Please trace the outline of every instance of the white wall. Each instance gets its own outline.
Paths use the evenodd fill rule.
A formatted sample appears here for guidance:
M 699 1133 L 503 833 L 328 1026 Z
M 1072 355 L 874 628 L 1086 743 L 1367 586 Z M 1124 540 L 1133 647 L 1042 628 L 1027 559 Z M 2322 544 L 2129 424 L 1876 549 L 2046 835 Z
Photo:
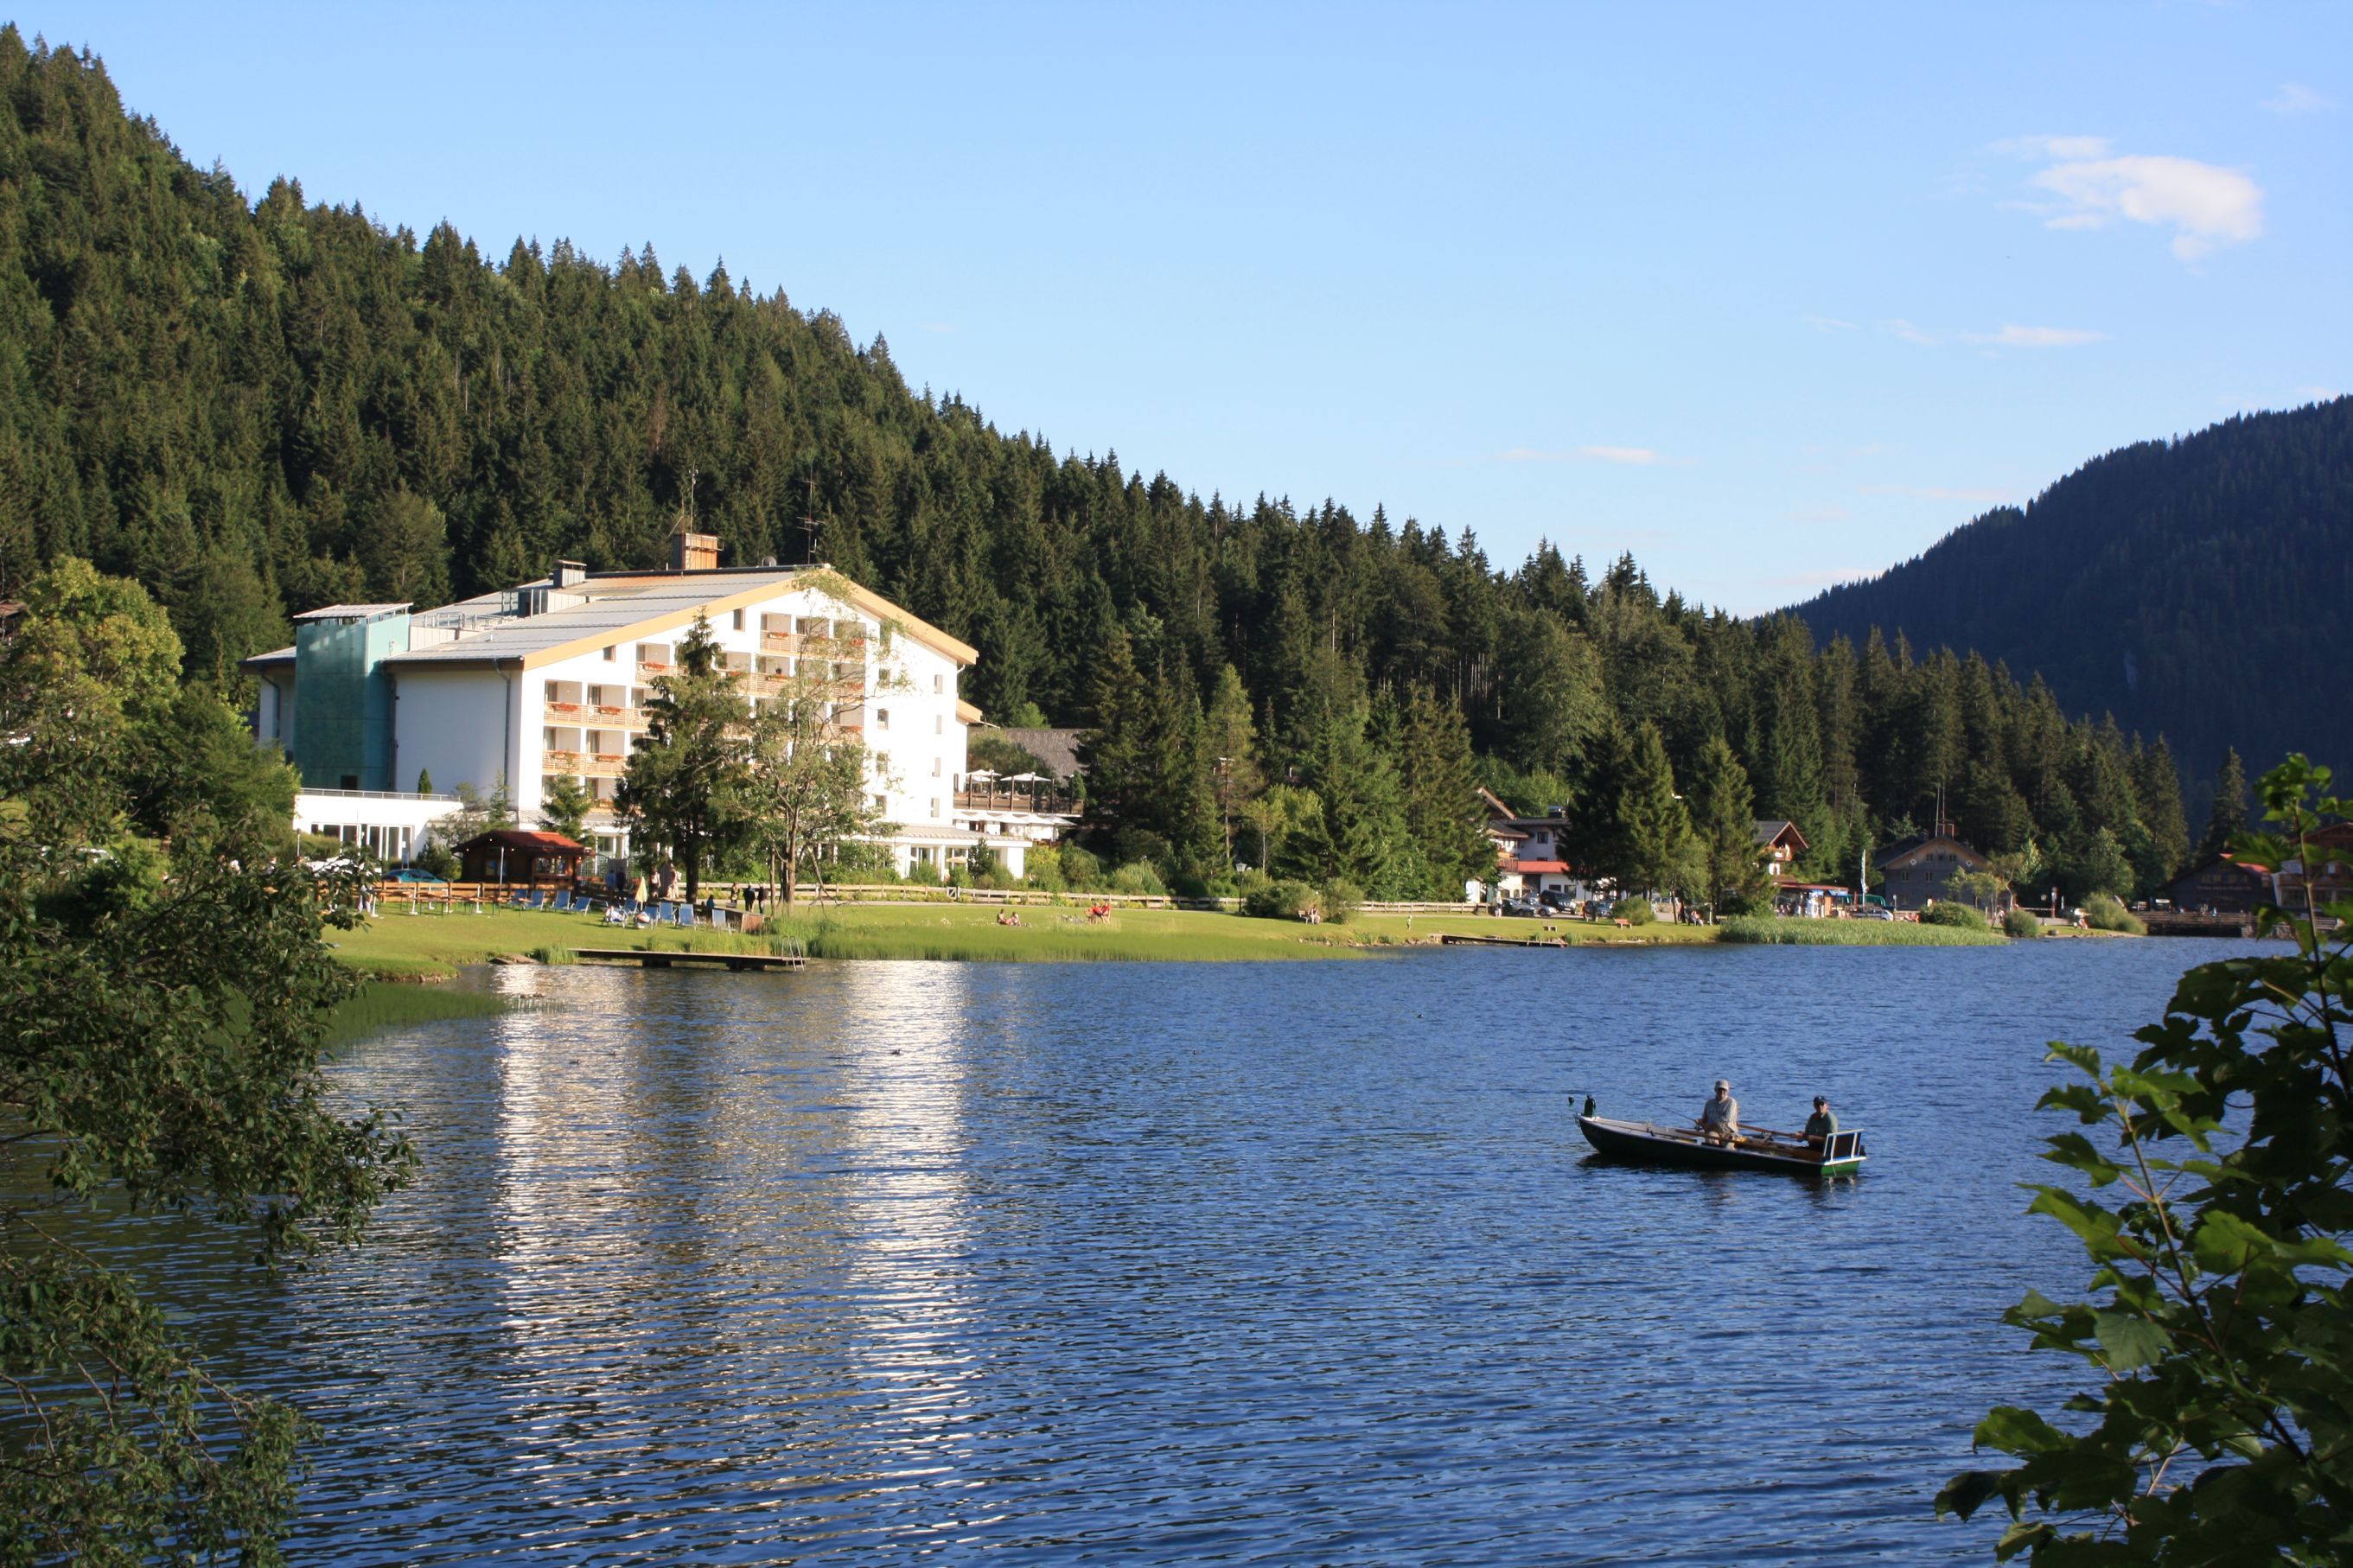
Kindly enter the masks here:
M 396 715 L 395 782 L 412 790 L 421 770 L 429 770 L 436 793 L 452 793 L 459 784 L 470 784 L 487 795 L 510 765 L 506 742 L 512 732 L 509 726 L 508 681 L 511 672 L 458 667 L 447 668 L 409 665 L 395 666 Z M 522 780 L 519 772 L 510 772 L 509 785 L 520 803 Z

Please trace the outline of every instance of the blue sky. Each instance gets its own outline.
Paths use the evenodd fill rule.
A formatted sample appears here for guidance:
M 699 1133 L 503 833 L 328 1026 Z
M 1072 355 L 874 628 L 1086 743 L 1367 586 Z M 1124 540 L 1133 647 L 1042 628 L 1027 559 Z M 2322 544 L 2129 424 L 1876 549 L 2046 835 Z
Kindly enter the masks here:
M 961 392 L 996 421 L 1235 498 L 1276 493 L 1476 531 L 1500 563 L 1548 538 L 1593 560 L 1630 549 L 1660 583 L 1738 611 L 1758 611 L 1908 557 L 1992 503 L 2022 500 L 2102 450 L 2353 389 L 2353 6 L 2192 3 L 1891 6 L 1124 6 L 204 7 L 83 1 L 16 15 L 23 30 L 102 54 L 128 104 L 257 195 L 274 174 L 418 231 L 445 216 L 499 257 L 518 234 L 610 258 L 650 239 L 666 267 L 712 268 L 839 313 L 860 342 L 882 332 L 910 384 Z

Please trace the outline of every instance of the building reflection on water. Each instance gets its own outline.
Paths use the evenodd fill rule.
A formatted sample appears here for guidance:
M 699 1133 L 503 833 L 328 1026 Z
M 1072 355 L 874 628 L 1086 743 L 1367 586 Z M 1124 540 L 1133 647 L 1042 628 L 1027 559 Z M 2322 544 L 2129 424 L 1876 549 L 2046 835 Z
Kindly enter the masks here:
M 944 1480 L 964 1461 L 980 1365 L 974 1350 L 966 1089 L 966 971 L 950 963 L 836 964 L 797 976 L 740 977 L 575 968 L 517 973 L 509 983 L 562 999 L 499 1019 L 488 1070 L 484 1158 L 458 1161 L 482 1183 L 480 1223 L 442 1236 L 448 1252 L 480 1251 L 482 1290 L 468 1312 L 416 1281 L 469 1379 L 498 1391 L 474 1465 L 480 1479 L 574 1498 L 637 1493 L 650 1471 L 700 1477 L 706 1502 L 739 1515 L 733 1529 L 780 1540 L 829 1535 L 883 1509 L 901 1540 L 971 1523 L 973 1497 Z

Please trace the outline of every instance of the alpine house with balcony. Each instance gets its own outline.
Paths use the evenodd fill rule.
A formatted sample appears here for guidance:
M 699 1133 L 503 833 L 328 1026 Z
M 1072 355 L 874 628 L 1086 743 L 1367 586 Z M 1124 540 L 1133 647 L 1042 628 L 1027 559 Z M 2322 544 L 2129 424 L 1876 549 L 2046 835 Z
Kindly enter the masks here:
M 409 859 L 456 798 L 401 789 L 427 774 L 439 791 L 465 783 L 487 795 L 503 779 L 520 821 L 533 823 L 552 779 L 576 777 L 598 803 L 587 824 L 602 855 L 628 856 L 628 831 L 610 805 L 631 750 L 646 734 L 646 706 L 697 616 L 704 617 L 747 698 L 758 703 L 814 672 L 831 683 L 837 721 L 868 748 L 868 784 L 890 826 L 886 837 L 900 875 L 943 874 L 985 845 L 1018 876 L 1029 837 L 961 813 L 968 728 L 981 714 L 957 696 L 960 678 L 978 658 L 975 649 L 824 567 L 721 568 L 711 535 L 677 534 L 668 571 L 596 573 L 565 562 L 548 578 L 420 613 L 403 604 L 335 605 L 298 616 L 296 645 L 245 661 L 261 679 L 257 739 L 281 747 L 302 776 L 296 826 L 335 833 L 389 859 Z

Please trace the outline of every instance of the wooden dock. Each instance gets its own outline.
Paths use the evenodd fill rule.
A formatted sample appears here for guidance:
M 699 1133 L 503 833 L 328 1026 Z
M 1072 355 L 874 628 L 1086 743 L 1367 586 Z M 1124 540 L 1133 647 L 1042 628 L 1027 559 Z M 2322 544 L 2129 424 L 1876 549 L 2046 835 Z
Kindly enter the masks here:
M 1546 938 L 1534 935 L 1525 938 L 1451 933 L 1441 933 L 1440 940 L 1442 945 L 1483 945 L 1519 948 L 1566 948 L 1573 945 L 1568 939 L 1558 937 Z
M 796 970 L 806 966 L 807 960 L 802 956 L 702 951 L 585 948 L 574 950 L 575 957 L 585 963 L 636 963 L 646 968 L 668 968 L 677 964 L 717 964 L 736 972 Z
M 2139 914 L 2151 936 L 2160 935 L 2251 938 L 2256 935 L 2256 917 L 2250 912 L 2203 914 L 2177 910 L 2150 910 Z

